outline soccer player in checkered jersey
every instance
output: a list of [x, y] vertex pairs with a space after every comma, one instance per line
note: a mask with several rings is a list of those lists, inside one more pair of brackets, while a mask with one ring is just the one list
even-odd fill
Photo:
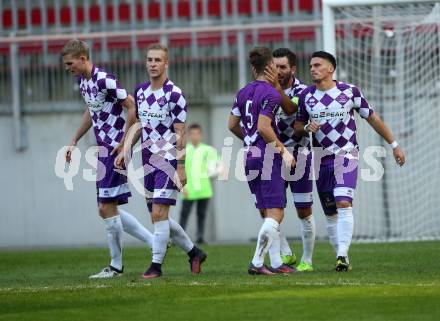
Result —
[[[266, 275], [272, 275], [276, 273], [291, 273], [296, 271], [283, 263], [280, 254], [280, 225], [284, 217], [284, 210], [286, 203], [285, 183], [281, 173], [283, 158], [290, 167], [295, 164], [294, 158], [279, 139], [279, 133], [275, 122], [275, 118], [281, 103], [281, 96], [268, 81], [264, 73], [266, 67], [275, 68], [271, 51], [264, 47], [256, 47], [249, 52], [249, 59], [255, 79], [238, 92], [229, 119], [229, 130], [240, 139], [244, 141], [245, 151], [245, 171], [247, 176], [249, 188], [255, 199], [255, 205], [264, 220], [258, 235], [256, 250], [248, 269], [249, 274]], [[271, 267], [266, 267], [263, 262], [267, 251], [269, 254]]]
[[[177, 191], [182, 189], [186, 182], [185, 169], [185, 126], [187, 110], [187, 102], [180, 88], [167, 78], [168, 58], [168, 48], [160, 44], [152, 44], [147, 49], [147, 58], [146, 65], [149, 76], [149, 81], [139, 84], [136, 88], [134, 94], [136, 106], [136, 115], [141, 126], [141, 131], [137, 130], [136, 135], [132, 142], [126, 142], [125, 150], [129, 150], [139, 137], [142, 136], [142, 160], [145, 172], [144, 184], [147, 195], [147, 205], [154, 224], [153, 249], [152, 263], [143, 275], [145, 279], [160, 277], [162, 273], [161, 267], [164, 260], [170, 238], [170, 233], [174, 236], [172, 240], [188, 253], [191, 272], [197, 275], [201, 270], [201, 265], [207, 257], [203, 251], [195, 246], [181, 226], [175, 221], [169, 217], [169, 207], [176, 204]], [[121, 152], [114, 163], [118, 167], [122, 167], [127, 157]]]
[[[277, 116], [277, 125], [280, 132], [280, 141], [288, 148], [290, 148], [297, 162], [297, 166], [293, 168], [289, 168], [291, 177], [287, 180], [286, 188], [289, 184], [295, 206], [301, 225], [301, 234], [303, 246], [303, 254], [300, 262], [297, 267], [297, 271], [304, 272], [313, 271], [312, 258], [315, 240], [315, 222], [312, 212], [312, 197], [313, 183], [310, 176], [312, 156], [308, 138], [303, 136], [296, 136], [294, 132], [294, 125], [295, 121], [299, 95], [307, 86], [295, 77], [296, 67], [296, 56], [289, 48], [280, 48], [273, 51], [274, 61], [277, 68], [277, 73], [273, 73], [270, 69], [266, 69], [266, 76], [274, 87], [283, 97], [282, 104], [293, 104], [295, 111], [293, 114], [288, 114], [281, 108]], [[296, 257], [289, 246], [285, 236], [282, 232], [280, 237], [281, 245], [281, 255], [283, 263], [293, 266], [296, 262]], [[294, 176], [297, 169], [299, 177]]]
[[327, 218], [327, 229], [330, 240], [336, 252], [336, 271], [346, 271], [351, 269], [348, 254], [353, 232], [354, 223], [352, 205], [357, 179], [359, 150], [356, 138], [356, 126], [354, 116], [354, 110], [367, 121], [372, 128], [388, 142], [393, 150], [393, 155], [398, 165], [403, 166], [405, 162], [405, 156], [402, 150], [394, 139], [392, 133], [373, 109], [356, 86], [333, 80], [333, 76], [336, 66], [335, 56], [323, 51], [313, 53], [310, 63], [310, 70], [312, 79], [315, 84], [303, 90], [300, 96], [297, 117], [294, 129], [297, 134], [308, 135], [309, 131], [313, 133], [313, 146], [322, 147], [320, 170], [317, 182], [317, 188], [323, 208]]
[[113, 163], [124, 139], [124, 131], [125, 119], [123, 108], [127, 109], [129, 114], [135, 115], [135, 106], [133, 97], [129, 95], [113, 75], [93, 65], [89, 58], [89, 48], [86, 42], [78, 40], [71, 40], [61, 49], [61, 54], [65, 68], [77, 78], [80, 92], [87, 106], [82, 118], [82, 122], [72, 139], [65, 155], [66, 161], [70, 163], [72, 151], [86, 132], [93, 126], [99, 150], [97, 169], [97, 179], [96, 183], [99, 214], [103, 219], [107, 230], [107, 239], [111, 257], [111, 263], [97, 274], [90, 276], [90, 278], [111, 278], [121, 275], [123, 271], [122, 258], [122, 230], [144, 242], [151, 248], [153, 235], [132, 215], [117, 206], [126, 203], [131, 195], [126, 177], [115, 171]]

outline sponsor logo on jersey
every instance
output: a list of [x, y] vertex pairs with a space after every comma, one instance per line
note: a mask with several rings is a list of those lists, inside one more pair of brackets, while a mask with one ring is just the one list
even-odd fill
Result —
[[327, 111], [323, 111], [315, 113], [312, 113], [310, 116], [311, 118], [316, 120], [316, 119], [320, 120], [325, 119], [325, 120], [338, 119], [342, 119], [345, 117], [346, 113], [346, 111], [342, 110], [338, 111], [332, 111], [334, 112]]
[[94, 112], [97, 112], [103, 109], [103, 104], [97, 101], [89, 101], [86, 103], [89, 109]]
[[164, 121], [166, 118], [167, 113], [164, 111], [141, 111], [140, 114], [141, 117], [145, 117], [147, 119], [151, 120]]

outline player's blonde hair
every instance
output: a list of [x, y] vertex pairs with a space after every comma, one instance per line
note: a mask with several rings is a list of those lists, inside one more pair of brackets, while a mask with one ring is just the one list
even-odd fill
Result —
[[84, 41], [76, 39], [72, 39], [67, 42], [61, 50], [60, 52], [61, 56], [64, 56], [70, 54], [73, 58], [78, 58], [82, 55], [86, 56], [87, 59], [89, 59], [89, 48], [88, 44]]
[[165, 59], [168, 60], [168, 49], [165, 45], [158, 43], [153, 43], [147, 47], [146, 52], [146, 53], [148, 57], [148, 52], [152, 50], [160, 50], [164, 52], [165, 54]]

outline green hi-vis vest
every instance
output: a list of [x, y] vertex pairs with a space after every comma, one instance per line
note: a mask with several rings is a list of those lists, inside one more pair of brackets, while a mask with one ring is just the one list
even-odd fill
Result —
[[196, 148], [191, 144], [187, 144], [186, 147], [185, 170], [187, 178], [187, 183], [186, 187], [188, 194], [184, 199], [191, 200], [211, 198], [213, 194], [211, 183], [209, 176], [209, 170], [217, 167], [218, 159], [217, 151], [211, 146], [201, 143]]

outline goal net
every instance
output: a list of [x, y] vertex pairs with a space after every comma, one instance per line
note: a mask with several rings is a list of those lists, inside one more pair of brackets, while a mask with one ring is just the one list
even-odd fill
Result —
[[[357, 136], [363, 158], [360, 162], [358, 182], [354, 204], [355, 226], [355, 240], [419, 240], [440, 238], [440, 32], [440, 1], [387, 1], [362, 1], [324, 0], [323, 6], [324, 18], [324, 49], [337, 55], [338, 62], [337, 75], [339, 80], [357, 85], [391, 130], [406, 154], [406, 165], [401, 169], [395, 164], [390, 147], [364, 120], [357, 118], [358, 132]], [[375, 174], [367, 155], [371, 151], [370, 146], [382, 146], [386, 151], [386, 158], [380, 157], [380, 153], [371, 153], [383, 167], [384, 173], [381, 179], [371, 181], [371, 174]]]

